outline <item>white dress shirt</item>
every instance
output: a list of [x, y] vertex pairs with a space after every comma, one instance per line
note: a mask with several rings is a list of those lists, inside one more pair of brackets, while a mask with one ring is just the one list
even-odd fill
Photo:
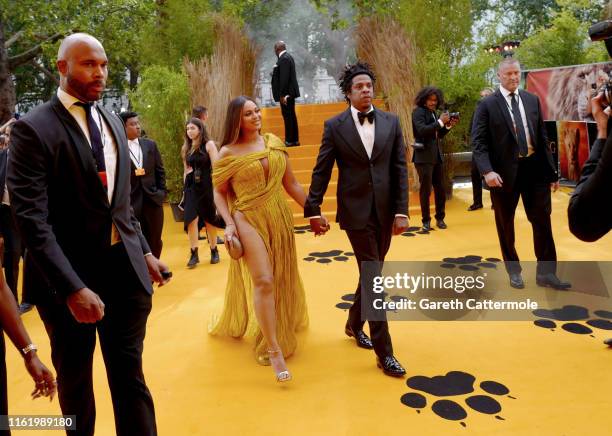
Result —
[[[369, 159], [371, 157], [374, 144], [375, 132], [375, 126], [373, 122], [371, 124], [368, 118], [364, 119], [363, 125], [359, 122], [358, 115], [359, 111], [351, 105], [351, 111], [352, 117]], [[370, 106], [370, 109], [365, 113], [369, 113], [374, 110], [374, 106]]]
[[[115, 179], [117, 160], [117, 146], [112, 132], [109, 127], [96, 109], [95, 103], [92, 107], [92, 116], [94, 121], [100, 130], [104, 152], [107, 180], [107, 194], [109, 203], [111, 202], [114, 190]], [[63, 105], [77, 122], [84, 134], [91, 148], [91, 143], [89, 131], [86, 118], [86, 113], [84, 108], [75, 104], [81, 100], [71, 95], [59, 88], [57, 92], [57, 96]]]
[[[533, 143], [531, 138], [524, 106], [519, 94], [518, 88], [515, 92], [515, 97], [518, 101], [519, 108], [526, 137], [527, 144], [528, 148], [528, 152], [527, 156], [533, 155], [534, 151]], [[510, 97], [511, 92], [500, 85], [500, 90], [506, 101], [508, 110], [514, 124], [515, 132], [516, 134], [516, 122], [513, 115], [511, 102], [512, 100], [511, 95]]]
[[136, 168], [143, 168], [143, 156], [142, 149], [139, 142], [138, 138], [132, 140], [128, 140], [128, 142], [130, 157]]

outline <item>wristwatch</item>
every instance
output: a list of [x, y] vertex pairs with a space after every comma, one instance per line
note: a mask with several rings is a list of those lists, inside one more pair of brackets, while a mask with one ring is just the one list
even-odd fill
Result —
[[37, 351], [38, 349], [38, 347], [34, 344], [32, 343], [21, 349], [21, 352], [24, 357], [27, 356], [28, 353], [32, 351]]

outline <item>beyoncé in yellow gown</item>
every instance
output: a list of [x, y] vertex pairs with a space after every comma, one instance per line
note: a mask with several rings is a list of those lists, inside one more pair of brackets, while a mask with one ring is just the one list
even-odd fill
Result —
[[[296, 332], [309, 324], [304, 290], [298, 269], [292, 214], [283, 193], [282, 182], [286, 167], [286, 148], [279, 138], [270, 134], [265, 134], [264, 139], [266, 146], [265, 150], [240, 156], [228, 156], [217, 161], [214, 165], [212, 177], [214, 186], [229, 181], [231, 188], [228, 193], [230, 212], [240, 211], [260, 236], [266, 248], [273, 270], [274, 295], [277, 326], [276, 331], [277, 339], [285, 358], [292, 355], [297, 345]], [[265, 365], [269, 364], [266, 344], [256, 319], [253, 304], [253, 286], [246, 263], [242, 258], [238, 260], [231, 259], [223, 311], [218, 319], [214, 319], [209, 332], [214, 335], [227, 335], [236, 338], [246, 336], [255, 336], [255, 354], [258, 362]], [[269, 167], [267, 180], [261, 160], [267, 158]]]

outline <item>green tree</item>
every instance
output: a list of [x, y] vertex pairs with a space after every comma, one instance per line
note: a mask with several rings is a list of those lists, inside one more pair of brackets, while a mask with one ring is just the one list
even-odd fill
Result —
[[[125, 84], [125, 72], [132, 64], [139, 46], [139, 36], [138, 27], [149, 18], [153, 0], [55, 0], [42, 2], [34, 0], [0, 0], [0, 122], [9, 118], [13, 111], [15, 103], [46, 98], [58, 86], [54, 63], [59, 40], [75, 31], [85, 31], [99, 38], [105, 47], [109, 58], [111, 75], [108, 86], [122, 88]], [[18, 83], [16, 89], [13, 79]]]
[[185, 118], [190, 111], [189, 102], [189, 93], [187, 79], [183, 72], [174, 70], [162, 65], [154, 65], [146, 68], [142, 71], [141, 80], [136, 90], [129, 94], [135, 109], [141, 116], [146, 134], [157, 142], [164, 164], [166, 172], [166, 178], [170, 201], [178, 201], [181, 196], [183, 181], [183, 167], [180, 155], [180, 150], [183, 140]]

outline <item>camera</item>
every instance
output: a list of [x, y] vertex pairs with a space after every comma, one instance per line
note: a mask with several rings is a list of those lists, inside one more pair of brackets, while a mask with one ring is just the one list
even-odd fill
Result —
[[[609, 55], [612, 57], [612, 20], [606, 20], [593, 24], [589, 30], [589, 36], [592, 41], [604, 41]], [[606, 105], [610, 105], [612, 101], [612, 79], [611, 79], [597, 90], [596, 94], [603, 94]]]
[[454, 119], [459, 120], [460, 116], [460, 112], [449, 112], [449, 116], [451, 120]]

